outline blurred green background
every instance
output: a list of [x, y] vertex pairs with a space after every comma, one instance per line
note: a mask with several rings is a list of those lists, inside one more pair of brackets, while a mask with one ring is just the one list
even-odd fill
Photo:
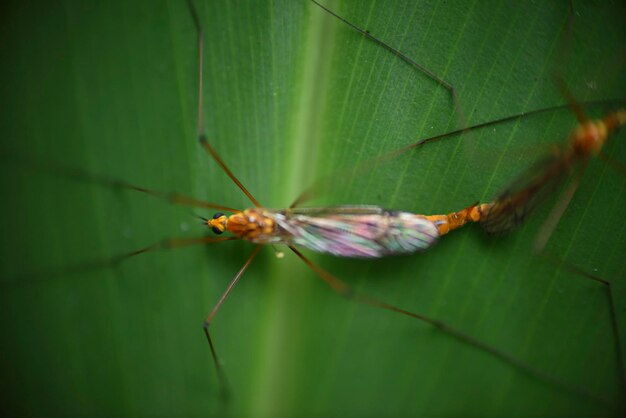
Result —
[[[195, 142], [196, 85], [196, 31], [185, 2], [4, 1], [2, 15], [1, 216], [1, 411], [4, 416], [207, 416], [220, 414], [216, 375], [200, 325], [253, 247], [236, 242], [143, 254], [113, 267], [105, 260], [171, 236], [207, 235], [193, 214], [209, 216], [212, 212], [171, 206], [152, 197], [54, 174], [32, 160], [63, 165], [165, 191], [173, 190], [237, 208], [251, 205]], [[605, 399], [609, 405], [543, 381], [412, 319], [349, 302], [335, 295], [291, 253], [278, 260], [270, 248], [262, 250], [220, 311], [212, 329], [234, 393], [227, 411], [231, 416], [276, 417], [305, 416], [619, 416], [624, 402], [623, 353], [617, 349], [626, 325], [625, 228], [626, 179], [601, 161], [593, 161], [548, 245], [549, 251], [568, 263], [611, 282], [612, 296], [606, 287], [532, 256], [532, 243], [551, 206], [541, 207], [525, 226], [507, 237], [488, 238], [475, 226], [450, 235], [425, 254], [374, 261], [345, 260], [311, 254], [314, 260], [360, 290], [400, 307], [433, 316], [552, 375]], [[211, 142], [248, 189], [267, 207], [286, 207], [313, 179], [350, 167], [382, 153], [458, 126], [459, 119], [447, 90], [305, 0], [299, 1], [196, 1], [205, 34], [205, 121]], [[576, 2], [569, 54], [562, 41], [568, 15], [567, 2], [367, 1], [326, 1], [343, 16], [395, 46], [455, 86], [465, 119], [470, 124], [563, 103], [551, 74], [561, 74], [579, 100], [626, 98], [624, 2]], [[314, 204], [371, 204], [429, 214], [447, 212], [490, 198], [553, 144], [563, 140], [576, 121], [568, 110], [505, 124], [427, 146], [357, 176], [340, 175]], [[626, 163], [623, 132], [606, 149], [613, 158]], [[104, 260], [103, 267], [63, 275], [73, 267]], [[599, 116], [611, 106], [594, 106], [588, 112]]]

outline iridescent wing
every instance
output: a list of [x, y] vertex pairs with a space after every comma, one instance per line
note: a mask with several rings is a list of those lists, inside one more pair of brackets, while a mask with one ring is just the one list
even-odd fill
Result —
[[302, 246], [318, 252], [344, 257], [365, 258], [378, 258], [390, 255], [407, 254], [428, 249], [437, 241], [439, 235], [435, 224], [421, 216], [406, 212], [387, 211], [381, 208], [368, 206], [344, 206], [335, 208], [313, 209], [305, 208], [284, 211], [276, 214], [276, 221], [283, 239], [291, 244]]
[[494, 200], [489, 211], [483, 214], [480, 223], [481, 227], [486, 231], [493, 234], [503, 234], [523, 223], [528, 215], [540, 204], [546, 200], [549, 196], [554, 194], [571, 168], [571, 162], [561, 153], [556, 153], [535, 164], [521, 175], [504, 191]]

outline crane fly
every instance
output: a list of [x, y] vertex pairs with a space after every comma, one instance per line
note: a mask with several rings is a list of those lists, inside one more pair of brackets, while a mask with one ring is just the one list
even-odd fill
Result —
[[535, 247], [538, 252], [542, 251], [548, 238], [578, 186], [578, 180], [591, 157], [600, 156], [605, 160], [610, 159], [602, 150], [610, 135], [626, 123], [626, 109], [620, 109], [610, 113], [600, 119], [590, 119], [586, 117], [579, 106], [575, 106], [579, 124], [573, 130], [566, 141], [562, 144], [556, 146], [552, 154], [542, 159], [512, 182], [510, 186], [497, 196], [489, 213], [480, 223], [487, 232], [497, 234], [506, 233], [523, 222], [536, 206], [545, 200], [565, 178], [568, 174], [576, 172], [576, 178], [564, 195], [564, 200], [557, 204], [558, 210], [552, 214], [548, 222], [539, 236]]
[[[445, 215], [424, 216], [407, 212], [391, 211], [372, 206], [346, 206], [331, 208], [295, 208], [295, 202], [287, 210], [277, 211], [263, 208], [261, 204], [247, 189], [229, 168], [208, 140], [203, 122], [203, 67], [204, 47], [203, 32], [198, 15], [191, 1], [189, 5], [198, 35], [198, 99], [197, 128], [199, 143], [237, 187], [246, 195], [254, 207], [241, 211], [179, 195], [170, 195], [168, 199], [174, 203], [205, 208], [225, 209], [234, 213], [228, 217], [219, 211], [210, 219], [204, 220], [206, 226], [219, 235], [226, 231], [232, 232], [232, 237], [214, 238], [207, 237], [196, 240], [167, 240], [166, 247], [240, 239], [257, 244], [244, 264], [235, 276], [205, 320], [204, 330], [214, 363], [221, 381], [222, 393], [226, 394], [226, 379], [209, 329], [211, 322], [230, 293], [257, 254], [263, 244], [283, 244], [288, 246], [296, 255], [337, 293], [365, 304], [388, 310], [423, 321], [466, 343], [483, 350], [508, 363], [542, 379], [582, 394], [595, 396], [522, 362], [509, 354], [486, 344], [436, 319], [417, 313], [411, 312], [368, 296], [355, 293], [348, 284], [315, 264], [296, 248], [300, 246], [319, 252], [342, 257], [377, 258], [392, 255], [407, 254], [428, 249], [435, 243], [438, 237], [471, 222], [479, 221], [482, 211], [489, 210], [490, 204], [473, 205], [465, 209]], [[131, 185], [126, 186], [135, 190], [159, 196], [163, 193]], [[158, 245], [135, 251], [129, 255], [136, 255], [164, 246]], [[352, 25], [358, 31], [371, 38], [370, 34]], [[397, 55], [406, 60], [405, 56], [393, 50]], [[456, 99], [453, 89], [451, 95]]]
[[376, 206], [348, 206], [313, 208], [293, 208], [282, 210], [274, 210], [258, 207], [247, 209], [228, 216], [220, 212], [205, 221], [207, 225], [214, 233], [220, 235], [226, 230], [238, 238], [258, 244], [277, 244], [301, 246], [317, 252], [329, 254], [340, 257], [359, 258], [378, 258], [388, 256], [408, 254], [426, 250], [435, 244], [439, 237], [470, 222], [480, 222], [483, 216], [491, 211], [492, 204], [471, 205], [463, 210], [443, 215], [421, 215], [408, 212], [387, 210]]
[[[243, 210], [213, 203], [176, 193], [165, 193], [125, 182], [92, 176], [79, 172], [65, 172], [71, 176], [85, 177], [115, 188], [125, 188], [152, 195], [176, 204], [218, 211], [212, 218], [203, 220], [204, 225], [220, 236], [168, 239], [151, 246], [127, 253], [112, 260], [116, 262], [154, 250], [243, 239], [257, 244], [207, 318], [205, 325], [206, 336], [211, 348], [213, 359], [222, 379], [224, 374], [208, 328], [219, 308], [260, 250], [260, 244], [285, 244], [334, 290], [345, 296], [373, 306], [397, 312], [426, 322], [457, 339], [481, 349], [514, 366], [536, 377], [580, 393], [589, 394], [528, 364], [516, 357], [487, 344], [437, 319], [411, 312], [355, 292], [345, 283], [310, 260], [297, 247], [303, 247], [319, 252], [345, 257], [374, 258], [397, 254], [407, 254], [428, 249], [443, 235], [470, 222], [481, 222], [491, 211], [492, 203], [472, 205], [459, 211], [441, 215], [424, 215], [406, 211], [389, 210], [376, 206], [348, 206], [313, 208], [291, 207], [281, 210], [267, 209], [249, 192], [232, 172], [211, 145], [204, 131], [200, 116], [203, 110], [202, 95], [199, 93], [198, 116], [199, 142], [223, 170], [251, 201], [253, 207]], [[203, 40], [199, 20], [193, 12], [199, 35], [199, 92], [203, 87], [202, 72]], [[61, 167], [50, 167], [54, 170], [64, 172]], [[221, 236], [222, 232], [231, 232], [230, 236]], [[456, 104], [456, 93], [451, 93]], [[97, 267], [93, 264], [82, 267]], [[227, 216], [223, 212], [228, 212], [233, 215]]]
[[[262, 244], [285, 244], [337, 293], [368, 305], [396, 312], [428, 323], [462, 341], [486, 351], [498, 358], [544, 380], [586, 395], [590, 394], [559, 379], [522, 362], [507, 353], [486, 344], [436, 319], [402, 309], [371, 297], [355, 293], [348, 284], [315, 264], [299, 251], [297, 247], [304, 247], [314, 251], [342, 257], [377, 258], [392, 255], [407, 254], [428, 249], [442, 236], [470, 222], [487, 222], [499, 202], [472, 205], [462, 210], [440, 215], [424, 215], [398, 211], [392, 211], [373, 206], [349, 206], [314, 208], [296, 208], [295, 203], [285, 210], [272, 210], [264, 207], [246, 188], [228, 167], [207, 139], [202, 120], [203, 104], [202, 94], [199, 94], [198, 111], [198, 136], [200, 144], [248, 198], [255, 207], [243, 210], [226, 209], [234, 213], [229, 216], [219, 212], [204, 222], [214, 233], [220, 235], [227, 230], [233, 237], [223, 237], [224, 241], [233, 238], [249, 241], [257, 245], [229, 285], [205, 320], [204, 331], [211, 350], [213, 360], [222, 382], [222, 388], [226, 387], [225, 379], [209, 329], [214, 317], [234, 287], [259, 251]], [[202, 92], [203, 54], [203, 44], [202, 31], [197, 14], [190, 3], [198, 33], [199, 57], [199, 91]], [[223, 210], [222, 206], [197, 202], [185, 197], [177, 196], [173, 202]], [[368, 32], [351, 25], [367, 37], [372, 38]], [[220, 239], [204, 238], [202, 242], [215, 242]], [[406, 61], [406, 56], [392, 49], [394, 53]], [[452, 96], [456, 103], [456, 94], [451, 90]], [[169, 246], [179, 246], [178, 241]], [[323, 7], [335, 17], [341, 18]]]

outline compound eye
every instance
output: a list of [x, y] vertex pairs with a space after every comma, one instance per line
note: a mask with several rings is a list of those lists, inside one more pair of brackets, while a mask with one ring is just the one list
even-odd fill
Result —
[[219, 235], [223, 233], [224, 232], [217, 227], [213, 226], [212, 229], [213, 233], [216, 233], [214, 234]]
[[220, 212], [217, 212], [219, 213], [215, 213], [213, 216], [213, 219], [217, 219], [223, 216], [224, 216], [224, 214]]

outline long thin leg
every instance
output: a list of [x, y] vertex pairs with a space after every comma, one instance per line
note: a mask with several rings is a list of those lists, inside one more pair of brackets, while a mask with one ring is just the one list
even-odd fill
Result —
[[[554, 207], [548, 218], [542, 226], [535, 241], [535, 251], [544, 259], [553, 260], [558, 258], [543, 251], [549, 238], [576, 191], [586, 164], [574, 179], [561, 198]], [[623, 395], [626, 395], [626, 371], [622, 354], [622, 348], [611, 284], [606, 280], [599, 278], [561, 260], [561, 264], [565, 264], [567, 269], [585, 278], [602, 283], [607, 289], [612, 328], [615, 337], [620, 381]], [[556, 82], [580, 124], [584, 123], [589, 120], [581, 104], [575, 98], [562, 77], [556, 76]], [[569, 10], [567, 33], [563, 43], [565, 51], [561, 56], [561, 68], [565, 68], [567, 64], [565, 57], [570, 54], [574, 22], [574, 8], [572, 0], [568, 0]], [[626, 178], [626, 166], [610, 157], [601, 150], [599, 155], [602, 160]], [[622, 404], [622, 413], [625, 406]]]
[[[337, 178], [345, 178], [345, 176], [355, 175], [369, 171], [381, 164], [382, 164], [423, 145], [451, 137], [458, 136], [466, 132], [485, 128], [499, 124], [516, 120], [525, 117], [530, 117], [545, 113], [570, 109], [570, 104], [565, 104], [513, 115], [499, 119], [481, 123], [470, 127], [455, 130], [445, 133], [426, 138], [370, 159], [349, 169], [334, 172], [327, 176], [316, 180], [312, 185], [299, 195], [289, 207], [294, 208], [311, 199], [316, 196], [320, 189], [323, 189], [327, 183], [331, 184], [335, 183]], [[605, 101], [585, 102], [586, 105], [590, 106], [608, 103]]]
[[559, 73], [560, 69], [567, 68], [571, 51], [571, 43], [573, 34], [574, 22], [574, 7], [572, 1], [570, 0], [567, 6], [567, 17], [564, 30], [561, 33], [559, 42], [560, 46], [556, 54], [556, 58], [553, 64], [553, 75], [557, 81], [561, 78]]
[[580, 183], [580, 180], [585, 167], [583, 167], [576, 177], [572, 181], [567, 188], [562, 194], [558, 202], [554, 206], [550, 214], [539, 230], [534, 245], [534, 250], [536, 254], [540, 254], [544, 249], [550, 237], [554, 231], [575, 193]]
[[612, 288], [610, 282], [589, 273], [564, 261], [545, 250], [546, 245], [573, 197], [580, 183], [586, 164], [586, 162], [567, 188], [562, 194], [559, 200], [554, 206], [550, 214], [541, 227], [535, 240], [534, 247], [535, 253], [542, 259], [581, 276], [581, 277], [601, 283], [606, 287], [608, 295], [611, 323], [614, 333], [616, 341], [616, 348], [618, 355], [619, 378], [623, 394], [626, 394], [626, 371], [622, 356], [622, 346], [618, 329], [618, 321], [614, 305]]
[[581, 395], [600, 403], [614, 407], [614, 403], [580, 387], [571, 384], [551, 374], [547, 373], [528, 364], [522, 360], [510, 354], [483, 342], [450, 326], [443, 322], [425, 315], [405, 310], [367, 295], [357, 293], [345, 282], [315, 264], [294, 247], [288, 247], [310, 268], [323, 280], [328, 284], [330, 288], [340, 295], [363, 304], [391, 311], [414, 318], [429, 324], [460, 341], [488, 353], [502, 361], [536, 378], [576, 394]]
[[545, 250], [538, 255], [541, 259], [555, 265], [558, 268], [562, 268], [590, 280], [595, 281], [605, 286], [607, 290], [607, 295], [609, 302], [609, 310], [611, 318], [611, 323], [615, 338], [615, 347], [616, 349], [620, 383], [622, 388], [622, 393], [626, 394], [626, 370], [622, 354], [622, 346], [619, 334], [618, 320], [616, 313], [611, 284], [609, 281], [592, 274], [574, 265], [563, 260], [559, 257]]
[[65, 165], [52, 161], [45, 161], [37, 157], [20, 152], [12, 152], [11, 150], [1, 149], [0, 156], [6, 161], [12, 163], [17, 163], [28, 166], [35, 171], [41, 171], [76, 181], [83, 181], [114, 189], [125, 189], [147, 194], [166, 201], [173, 204], [201, 208], [206, 208], [230, 212], [237, 212], [240, 210], [201, 200], [175, 192], [167, 192], [159, 191], [130, 183], [125, 181], [106, 176], [90, 173], [82, 169]]
[[257, 208], [261, 205], [246, 188], [227, 166], [223, 160], [208, 141], [206, 132], [203, 121], [204, 104], [203, 99], [203, 69], [204, 47], [204, 37], [202, 28], [197, 11], [194, 6], [192, 0], [188, 0], [188, 5], [197, 31], [198, 53], [198, 101], [197, 130], [198, 140], [203, 148], [217, 163], [222, 169]]
[[344, 18], [340, 16], [322, 4], [315, 0], [310, 0], [316, 5], [344, 23], [364, 36], [397, 56], [402, 60], [424, 74], [429, 78], [445, 88], [451, 96], [458, 114], [461, 126], [465, 126], [465, 118], [461, 107], [458, 98], [456, 91], [452, 84], [449, 83], [435, 74], [433, 72], [406, 55], [401, 51], [393, 47], [382, 40], [374, 36], [368, 31], [356, 25]]
[[561, 92], [568, 102], [570, 107], [574, 113], [579, 123], [584, 123], [589, 120], [580, 104], [576, 100], [561, 76], [555, 76], [556, 82]]
[[210, 335], [209, 328], [214, 317], [232, 290], [257, 254], [260, 250], [262, 246], [260, 244], [255, 247], [245, 263], [237, 273], [220, 298], [205, 320], [203, 326], [204, 331], [210, 349], [213, 362], [217, 371], [220, 384], [220, 388], [221, 398], [224, 400], [229, 397], [229, 392], [228, 383], [212, 339]]
[[238, 237], [228, 236], [226, 237], [203, 237], [181, 238], [169, 238], [139, 249], [104, 259], [86, 261], [71, 265], [45, 271], [34, 272], [20, 275], [15, 277], [3, 278], [0, 282], [0, 289], [7, 290], [18, 288], [47, 281], [53, 279], [68, 276], [74, 276], [79, 277], [78, 274], [114, 267], [130, 258], [141, 254], [158, 250], [164, 250], [196, 245], [222, 242], [226, 241], [237, 240]]

